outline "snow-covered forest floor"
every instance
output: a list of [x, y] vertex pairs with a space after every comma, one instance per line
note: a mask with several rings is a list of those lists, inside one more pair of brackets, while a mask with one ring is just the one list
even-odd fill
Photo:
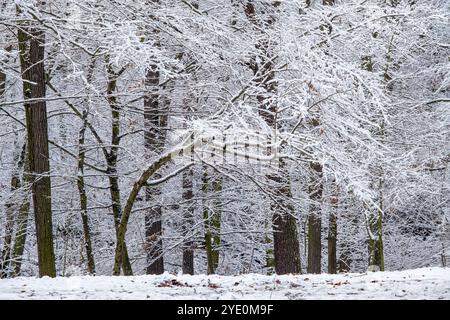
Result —
[[248, 274], [239, 276], [175, 275], [167, 273], [156, 276], [111, 277], [107, 276], [89, 277], [85, 276], [59, 277], [54, 279], [46, 277], [40, 279], [23, 277], [0, 280], [0, 299], [151, 299], [256, 299], [260, 300], [277, 299], [435, 299], [450, 300], [450, 273], [448, 269], [440, 268], [424, 268], [412, 270], [363, 274], [313, 275], [301, 275], [269, 276], [254, 274]]

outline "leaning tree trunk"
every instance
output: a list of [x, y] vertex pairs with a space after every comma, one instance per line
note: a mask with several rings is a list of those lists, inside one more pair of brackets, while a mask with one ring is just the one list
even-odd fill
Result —
[[19, 46], [24, 46], [23, 41], [29, 41], [29, 54], [21, 59], [29, 61], [22, 64], [22, 74], [25, 85], [30, 91], [31, 102], [25, 105], [26, 111], [26, 121], [28, 140], [28, 149], [30, 160], [30, 166], [32, 178], [32, 194], [37, 240], [39, 271], [40, 276], [56, 277], [55, 259], [53, 243], [52, 224], [51, 187], [50, 175], [47, 114], [45, 96], [46, 98], [45, 73], [44, 63], [45, 53], [45, 33], [34, 25], [26, 31], [19, 28]]

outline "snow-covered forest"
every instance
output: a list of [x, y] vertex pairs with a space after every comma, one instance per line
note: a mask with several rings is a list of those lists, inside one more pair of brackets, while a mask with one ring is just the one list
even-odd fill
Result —
[[450, 258], [450, 1], [444, 0], [0, 0], [0, 274], [3, 279], [21, 276], [131, 275], [172, 273], [234, 275], [257, 273], [261, 275], [385, 271], [447, 266]]

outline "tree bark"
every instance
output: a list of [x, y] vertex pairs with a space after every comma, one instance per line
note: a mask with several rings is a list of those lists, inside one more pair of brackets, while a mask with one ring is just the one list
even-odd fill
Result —
[[[0, 278], [6, 278], [11, 272], [10, 268], [13, 249], [12, 244], [14, 230], [14, 226], [16, 223], [16, 219], [20, 209], [21, 198], [22, 192], [18, 192], [22, 185], [20, 178], [20, 174], [23, 170], [26, 154], [26, 143], [25, 143], [20, 154], [16, 150], [16, 154], [13, 161], [17, 162], [17, 166], [14, 170], [11, 180], [11, 195], [5, 205], [6, 218], [5, 225], [5, 234], [3, 238], [3, 247], [0, 259]], [[17, 148], [17, 140], [14, 147]]]
[[[300, 273], [300, 255], [296, 221], [292, 214], [294, 209], [288, 202], [292, 198], [291, 194], [288, 174], [286, 170], [283, 170], [283, 163], [280, 161], [280, 169], [278, 173], [274, 174], [268, 174], [267, 178], [275, 185], [270, 192], [276, 199], [271, 205], [274, 243], [274, 259], [275, 271], [277, 274]], [[257, 49], [260, 53], [260, 58], [264, 61], [257, 63], [255, 58], [248, 64], [255, 75], [255, 85], [263, 89], [257, 96], [259, 114], [269, 127], [276, 131], [277, 123], [276, 118], [277, 110], [276, 93], [278, 89], [278, 85], [275, 79], [273, 55], [268, 40], [265, 36], [259, 41]], [[259, 29], [259, 23], [256, 18], [256, 12], [255, 7], [252, 1], [247, 1], [244, 7], [245, 14], [249, 20]], [[274, 25], [277, 17], [269, 16], [265, 27]], [[280, 5], [280, 1], [273, 1], [272, 5], [275, 9]], [[268, 148], [269, 155], [273, 151]]]
[[268, 177], [275, 183], [274, 194], [277, 200], [271, 207], [273, 214], [272, 220], [273, 228], [274, 250], [274, 260], [275, 272], [278, 274], [297, 274], [301, 273], [300, 255], [296, 220], [293, 215], [294, 211], [293, 206], [288, 202], [292, 197], [287, 173], [281, 163], [279, 175]]
[[78, 168], [78, 174], [77, 185], [79, 193], [80, 201], [80, 206], [81, 214], [84, 236], [84, 249], [86, 250], [87, 264], [87, 268], [90, 275], [95, 275], [95, 262], [92, 248], [91, 233], [89, 223], [87, 205], [87, 196], [85, 187], [84, 176], [85, 150], [84, 144], [85, 142], [85, 136], [87, 112], [85, 111], [83, 115], [83, 119], [84, 121], [79, 133], [79, 145]]
[[118, 225], [117, 240], [114, 262], [113, 275], [120, 275], [120, 270], [123, 258], [124, 258], [125, 240], [128, 224], [129, 218], [130, 218], [133, 206], [140, 191], [146, 184], [149, 178], [152, 176], [166, 164], [171, 160], [171, 153], [165, 154], [159, 157], [143, 172], [139, 178], [134, 184], [125, 204], [120, 221]]
[[26, 150], [24, 168], [22, 180], [23, 195], [23, 199], [20, 206], [17, 219], [17, 224], [13, 252], [12, 272], [12, 276], [19, 276], [21, 271], [22, 261], [27, 235], [28, 222], [29, 218], [30, 204], [30, 183], [31, 179], [30, 170], [30, 163], [29, 154]]
[[[214, 199], [211, 213], [206, 200], [209, 189], [209, 184], [208, 182], [209, 178], [206, 166], [203, 168], [202, 189], [204, 199], [203, 202], [203, 214], [205, 234], [205, 246], [207, 257], [207, 270], [208, 274], [213, 274], [215, 273], [219, 263], [219, 252], [217, 248], [220, 246], [221, 239], [220, 235], [221, 221], [221, 212], [222, 212], [220, 199]], [[223, 180], [222, 176], [213, 176], [211, 185], [216, 197], [220, 197], [220, 193], [222, 190], [222, 186]]]
[[[368, 231], [368, 263], [369, 267], [376, 266], [380, 271], [384, 271], [384, 263], [383, 240], [382, 233], [383, 213], [384, 201], [383, 191], [384, 181], [383, 164], [381, 161], [376, 164], [376, 175], [378, 175], [378, 184], [375, 180], [376, 187], [374, 188], [378, 189], [378, 207], [377, 209], [367, 207], [365, 208], [371, 212], [366, 216], [366, 220]], [[391, 58], [391, 47], [389, 46], [387, 57], [388, 62], [385, 66], [383, 74], [383, 79], [387, 84], [391, 79], [389, 72], [389, 65]], [[362, 68], [372, 73], [374, 64], [370, 55], [362, 58]], [[385, 135], [383, 118], [380, 114], [381, 123], [380, 124], [380, 129], [377, 129], [376, 135], [380, 143], [384, 145]], [[376, 211], [376, 213], [372, 213], [372, 209]]]
[[[144, 98], [144, 108], [145, 130], [144, 136], [145, 140], [145, 146], [147, 150], [149, 158], [156, 154], [160, 154], [164, 149], [167, 123], [167, 107], [164, 100], [159, 93], [160, 73], [156, 64], [151, 66], [146, 75], [146, 89], [150, 91]], [[147, 268], [147, 274], [160, 274], [164, 272], [163, 248], [162, 238], [162, 210], [161, 206], [158, 202], [158, 197], [161, 193], [160, 185], [146, 188], [146, 199], [152, 202], [151, 207], [146, 216], [146, 237], [147, 259], [149, 264]]]
[[183, 202], [187, 205], [183, 210], [183, 224], [182, 229], [183, 233], [182, 235], [184, 239], [183, 244], [183, 253], [182, 266], [183, 274], [194, 274], [194, 244], [190, 234], [192, 231], [192, 227], [194, 223], [194, 207], [192, 202], [193, 196], [193, 172], [191, 168], [183, 172], [183, 195], [182, 193]]
[[[27, 64], [28, 70], [21, 69], [24, 78], [24, 82], [30, 82], [29, 86], [31, 90], [30, 95], [30, 99], [39, 99], [32, 102], [25, 106], [26, 110], [26, 120], [28, 139], [28, 150], [30, 157], [30, 165], [32, 177], [32, 193], [37, 239], [39, 270], [39, 276], [56, 277], [54, 248], [53, 245], [52, 222], [51, 187], [49, 158], [48, 133], [46, 102], [43, 98], [46, 98], [45, 73], [44, 63], [45, 53], [45, 35], [43, 31], [35, 28], [29, 30], [29, 64]], [[23, 35], [19, 35], [19, 41], [25, 37]]]
[[328, 240], [328, 273], [333, 274], [337, 274], [337, 215], [338, 201], [338, 197], [337, 193], [331, 197], [330, 201], [332, 207], [329, 216]]
[[[168, 104], [164, 99], [160, 93], [160, 72], [158, 64], [154, 62], [147, 71], [145, 83], [146, 94], [144, 98], [144, 117], [145, 121], [144, 142], [149, 158], [157, 154], [161, 154], [164, 149], [166, 134]], [[147, 274], [160, 274], [164, 272], [163, 244], [162, 239], [163, 228], [162, 227], [162, 210], [161, 206], [158, 202], [161, 191], [161, 185], [146, 188], [146, 200], [152, 202], [150, 206], [152, 208], [146, 213], [145, 222], [145, 227], [146, 241], [145, 245], [147, 252]], [[150, 35], [156, 39], [155, 46], [160, 48], [159, 31], [153, 28]], [[160, 2], [159, 0], [150, 0], [154, 5], [158, 6]], [[157, 17], [150, 16], [155, 20]]]
[[[117, 90], [117, 77], [119, 76], [112, 68], [108, 56], [106, 56], [108, 82], [107, 91], [107, 97], [111, 110], [112, 121], [111, 124], [111, 148], [107, 156], [107, 171], [109, 182], [109, 187], [112, 203], [112, 207], [114, 222], [116, 233], [116, 237], [118, 237], [119, 226], [122, 213], [121, 200], [118, 175], [117, 171], [118, 153], [120, 141], [120, 117], [119, 106], [115, 94]], [[131, 265], [125, 240], [124, 239], [123, 248], [122, 267], [124, 275], [131, 275], [133, 274]]]
[[310, 164], [311, 169], [311, 173], [309, 185], [310, 203], [308, 222], [308, 273], [321, 273], [321, 251], [322, 247], [321, 242], [321, 207], [323, 187], [322, 182], [322, 166], [318, 163], [314, 162]]

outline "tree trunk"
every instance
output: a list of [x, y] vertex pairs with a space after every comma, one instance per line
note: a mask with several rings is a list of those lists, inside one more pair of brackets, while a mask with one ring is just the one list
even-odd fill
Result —
[[[17, 162], [17, 167], [15, 168], [12, 176], [10, 185], [12, 194], [5, 204], [6, 214], [5, 229], [5, 233], [3, 241], [3, 248], [1, 253], [0, 266], [0, 278], [6, 278], [10, 272], [9, 267], [11, 265], [12, 243], [15, 223], [17, 214], [20, 209], [21, 197], [22, 192], [18, 192], [18, 189], [22, 187], [21, 185], [20, 174], [23, 170], [26, 154], [26, 142], [21, 149], [20, 156], [17, 151], [15, 152], [14, 161]], [[14, 147], [17, 149], [17, 140]]]
[[384, 258], [382, 232], [382, 224], [383, 214], [381, 210], [377, 210], [377, 214], [369, 215], [368, 227], [369, 229], [368, 247], [369, 259], [368, 263], [369, 267], [373, 268], [375, 266], [380, 271], [384, 271]]
[[337, 193], [331, 197], [330, 201], [332, 207], [329, 216], [328, 240], [328, 273], [333, 274], [337, 274], [337, 215], [338, 201], [338, 197]]
[[[118, 152], [120, 140], [120, 115], [119, 108], [115, 94], [117, 90], [117, 77], [119, 76], [112, 68], [108, 56], [106, 56], [107, 72], [108, 78], [107, 95], [108, 102], [110, 106], [112, 119], [111, 126], [111, 130], [112, 134], [111, 139], [111, 148], [107, 156], [107, 171], [109, 182], [109, 187], [112, 203], [112, 207], [116, 236], [118, 239], [119, 226], [121, 218], [121, 200], [118, 175], [117, 170]], [[125, 240], [124, 239], [122, 255], [124, 256], [121, 258], [123, 274], [126, 275], [133, 275], [131, 264], [129, 260], [128, 252]]]
[[117, 241], [114, 260], [113, 275], [120, 275], [120, 270], [122, 262], [124, 249], [125, 238], [128, 226], [129, 219], [135, 202], [138, 195], [140, 191], [146, 184], [148, 180], [152, 176], [172, 159], [171, 154], [169, 153], [158, 157], [157, 160], [153, 161], [143, 172], [137, 181], [133, 185], [133, 187], [129, 194], [126, 202], [124, 207], [117, 234]]
[[[36, 228], [39, 269], [39, 276], [56, 277], [54, 248], [53, 245], [51, 191], [48, 138], [48, 130], [46, 104], [44, 99], [46, 95], [45, 76], [44, 62], [45, 54], [45, 35], [43, 31], [36, 29], [29, 29], [29, 65], [29, 71], [22, 69], [22, 73], [24, 78], [24, 82], [31, 82], [29, 85], [31, 90], [30, 95], [31, 99], [37, 99], [25, 106], [26, 110], [26, 120], [28, 139], [28, 150], [30, 157], [30, 166], [32, 177], [32, 194]], [[19, 35], [19, 43], [24, 37], [23, 35]]]
[[213, 180], [212, 184], [216, 199], [214, 199], [212, 216], [210, 218], [210, 224], [212, 239], [211, 261], [211, 273], [215, 273], [219, 263], [219, 253], [218, 249], [220, 245], [221, 241], [220, 233], [221, 227], [222, 206], [221, 195], [223, 184], [223, 177], [218, 173], [215, 174], [217, 175]]
[[194, 206], [192, 202], [193, 196], [193, 171], [191, 168], [183, 172], [183, 178], [182, 176], [183, 186], [183, 195], [182, 193], [183, 203], [187, 204], [183, 209], [183, 227], [182, 225], [183, 234], [182, 235], [184, 239], [183, 244], [183, 253], [182, 266], [183, 274], [194, 274], [194, 244], [191, 237], [192, 227], [194, 223]]
[[[207, 270], [208, 274], [213, 274], [215, 273], [219, 263], [219, 253], [217, 249], [220, 245], [221, 240], [220, 236], [221, 220], [221, 202], [219, 199], [215, 199], [213, 205], [211, 215], [206, 199], [208, 192], [208, 178], [207, 169], [205, 166], [202, 181], [202, 190], [204, 199], [203, 204], [203, 214], [205, 234], [205, 246], [207, 257]], [[213, 177], [212, 186], [216, 197], [220, 197], [218, 194], [222, 191], [222, 177], [220, 176]]]
[[6, 75], [1, 69], [0, 72], [0, 98], [2, 97], [5, 91], [6, 87]]
[[314, 273], [318, 274], [321, 273], [321, 248], [322, 250], [321, 241], [321, 207], [323, 186], [322, 183], [322, 166], [318, 163], [310, 163], [311, 171], [311, 175], [309, 184], [310, 204], [308, 220], [308, 269], [308, 273]]
[[[146, 270], [146, 274], [162, 274], [164, 271], [164, 266], [162, 242], [161, 235], [162, 237], [162, 224], [161, 215], [162, 217], [161, 207], [158, 205], [149, 209], [149, 211], [145, 217], [145, 231], [146, 239], [147, 261], [148, 264]], [[156, 218], [156, 221], [152, 220]], [[160, 193], [155, 193], [155, 195]]]
[[12, 272], [12, 276], [19, 276], [20, 274], [24, 249], [26, 241], [29, 215], [30, 207], [30, 199], [29, 192], [31, 179], [30, 170], [30, 160], [28, 151], [26, 151], [23, 176], [22, 179], [22, 187], [24, 190], [23, 194], [23, 198], [18, 214], [14, 245], [13, 254]]
[[[146, 188], [146, 200], [151, 202], [151, 208], [145, 217], [146, 237], [147, 260], [149, 264], [147, 267], [147, 274], [160, 274], [164, 272], [163, 246], [162, 239], [162, 210], [161, 206], [158, 202], [158, 198], [161, 193], [160, 185]], [[144, 99], [145, 137], [145, 145], [150, 156], [156, 154], [160, 154], [163, 150], [165, 142], [165, 130], [167, 118], [163, 103], [159, 93], [149, 93]], [[148, 89], [159, 92], [159, 72], [155, 64], [147, 73], [146, 82]]]
[[79, 133], [79, 146], [78, 169], [78, 175], [77, 184], [79, 193], [80, 201], [80, 206], [82, 222], [84, 234], [84, 247], [86, 251], [87, 263], [87, 268], [90, 275], [95, 275], [95, 262], [92, 247], [90, 226], [89, 225], [87, 205], [87, 197], [85, 188], [84, 175], [85, 151], [84, 143], [85, 141], [85, 136], [87, 112], [83, 112], [83, 125]]
[[[284, 164], [280, 161], [280, 170], [275, 174], [270, 174], [266, 176], [275, 185], [270, 192], [276, 199], [271, 205], [273, 229], [274, 247], [274, 257], [275, 271], [277, 274], [300, 273], [300, 259], [298, 238], [296, 220], [292, 215], [294, 210], [291, 204], [287, 203], [292, 197], [290, 189], [289, 179], [287, 171], [283, 169]], [[255, 75], [255, 85], [263, 89], [257, 96], [259, 114], [269, 127], [276, 131], [277, 127], [276, 117], [277, 111], [276, 95], [278, 88], [278, 84], [275, 78], [273, 55], [268, 39], [264, 36], [258, 43], [259, 58], [263, 60], [258, 64], [255, 59], [249, 63], [250, 67]], [[256, 19], [254, 5], [252, 1], [247, 1], [244, 7], [245, 13], [248, 19], [260, 30], [260, 26]], [[276, 17], [270, 16], [265, 27], [275, 25]], [[275, 8], [279, 6], [280, 2], [274, 1], [272, 5]], [[267, 151], [271, 155], [270, 146]], [[274, 38], [269, 41], [273, 42]]]
[[[278, 202], [272, 206], [273, 214], [273, 218], [272, 222], [273, 226], [274, 252], [274, 260], [275, 272], [278, 274], [297, 274], [301, 273], [298, 237], [296, 220], [293, 216], [294, 210], [291, 204], [283, 202]], [[282, 181], [287, 178], [284, 174], [281, 179], [277, 177], [278, 182], [283, 182], [280, 186], [275, 189], [277, 196], [292, 198], [291, 194], [290, 187], [287, 181]]]
[[[13, 271], [15, 276], [19, 276], [22, 262], [22, 258], [26, 240], [30, 203], [30, 198], [29, 194], [33, 180], [31, 169], [30, 138], [27, 136], [26, 149], [26, 155], [23, 176], [23, 185], [27, 190], [19, 210], [18, 224], [15, 236]], [[30, 68], [30, 40], [26, 25], [20, 25], [17, 36], [18, 38], [19, 58], [22, 77], [25, 81], [22, 82], [22, 91], [24, 100], [28, 100], [31, 99], [31, 84], [28, 79], [31, 79]], [[26, 102], [24, 106], [27, 117], [29, 118], [30, 103]], [[27, 135], [30, 131], [27, 119]], [[17, 12], [20, 13], [20, 9], [17, 5]]]
[[[164, 149], [166, 133], [168, 104], [160, 94], [160, 72], [157, 63], [151, 65], [146, 75], [145, 86], [148, 91], [144, 98], [144, 108], [145, 130], [144, 134], [145, 144], [149, 157], [160, 154]], [[164, 272], [163, 248], [162, 237], [162, 210], [161, 206], [158, 202], [158, 198], [161, 193], [160, 185], [146, 188], [146, 200], [152, 202], [151, 207], [145, 218], [146, 236], [147, 260], [149, 264], [147, 268], [147, 274], [160, 274]], [[155, 29], [152, 35], [159, 37], [158, 33]], [[157, 40], [155, 45], [160, 46]], [[154, 0], [155, 4], [160, 1]]]

